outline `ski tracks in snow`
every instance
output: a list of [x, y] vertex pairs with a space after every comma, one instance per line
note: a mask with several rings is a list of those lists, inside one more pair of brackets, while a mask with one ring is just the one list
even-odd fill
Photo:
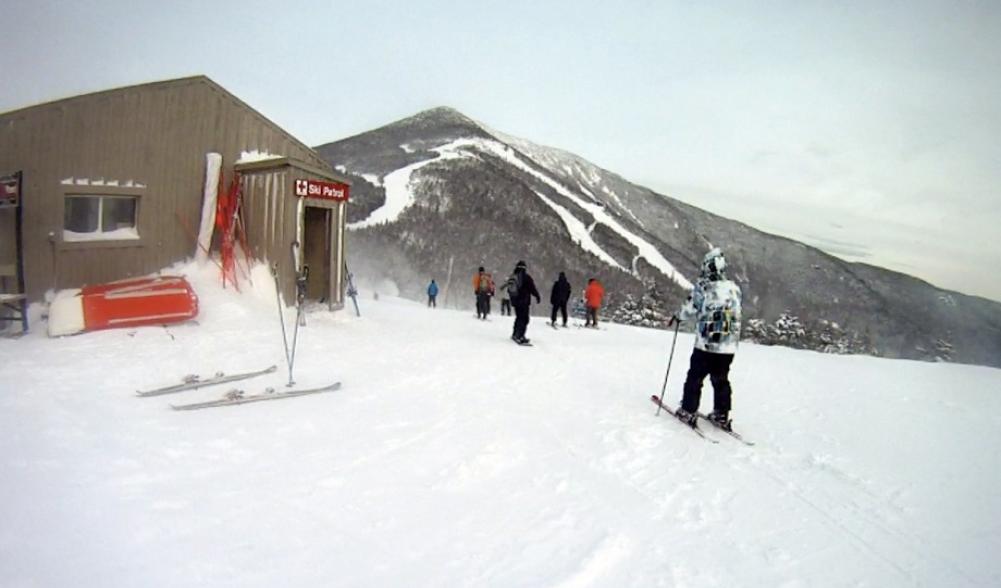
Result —
[[629, 539], [623, 535], [609, 535], [599, 542], [583, 561], [581, 568], [570, 577], [556, 585], [556, 588], [580, 588], [603, 585], [603, 579], [607, 574], [631, 555], [634, 549]]
[[[795, 567], [828, 550], [850, 548], [857, 556], [845, 555], [846, 567], [831, 572], [830, 580], [865, 583], [879, 578], [879, 582], [894, 585], [919, 585], [933, 578], [932, 585], [954, 585], [958, 578], [972, 586], [978, 582], [965, 573], [959, 565], [939, 553], [920, 536], [901, 530], [901, 520], [907, 513], [892, 501], [898, 490], [891, 489], [883, 494], [872, 490], [870, 482], [833, 464], [831, 456], [810, 454], [804, 458], [789, 454], [782, 448], [759, 443], [757, 447], [734, 453], [730, 464], [745, 476], [756, 476], [762, 483], [753, 485], [759, 489], [771, 487], [774, 491], [764, 492], [787, 502], [787, 509], [801, 511], [801, 524], [796, 527], [777, 528], [771, 536], [745, 537], [740, 550], [750, 552], [759, 551], [761, 556], [778, 569], [788, 568], [790, 581], [796, 576]], [[821, 545], [810, 542], [818, 533], [803, 530], [817, 525], [828, 528], [829, 542]], [[704, 502], [698, 502], [691, 512], [698, 513]], [[887, 573], [876, 575], [877, 567], [882, 567]], [[877, 566], [864, 564], [868, 560]]]
[[953, 585], [957, 577], [972, 585], [977, 583], [953, 562], [941, 556], [922, 539], [912, 533], [903, 533], [886, 514], [900, 511], [884, 500], [866, 490], [858, 480], [838, 472], [833, 475], [824, 467], [813, 467], [806, 477], [826, 478], [808, 487], [789, 480], [782, 472], [789, 470], [779, 466], [777, 462], [769, 460], [755, 468], [776, 486], [779, 492], [787, 494], [836, 534], [843, 536], [862, 555], [878, 562], [897, 576], [897, 580], [910, 585], [918, 585], [931, 578], [933, 585]]

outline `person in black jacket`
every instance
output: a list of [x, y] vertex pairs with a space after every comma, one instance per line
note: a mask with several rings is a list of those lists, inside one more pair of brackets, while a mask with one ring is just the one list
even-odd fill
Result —
[[550, 301], [552, 305], [551, 326], [556, 327], [557, 312], [560, 312], [562, 316], [562, 326], [567, 327], [567, 304], [571, 295], [572, 288], [566, 277], [564, 272], [560, 272], [558, 279], [554, 284], [551, 293]]
[[515, 318], [512, 336], [512, 340], [521, 345], [529, 344], [529, 340], [525, 336], [530, 314], [531, 296], [535, 298], [537, 303], [541, 303], [541, 298], [533, 279], [526, 271], [526, 265], [525, 261], [519, 261], [516, 265], [514, 272], [505, 285], [510, 296], [512, 305], [515, 311]]

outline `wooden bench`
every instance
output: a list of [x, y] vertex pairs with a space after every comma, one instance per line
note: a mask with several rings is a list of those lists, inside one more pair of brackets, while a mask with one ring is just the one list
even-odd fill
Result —
[[27, 298], [25, 294], [17, 291], [18, 287], [16, 265], [12, 264], [0, 265], [0, 306], [0, 310], [7, 309], [0, 313], [0, 323], [9, 322], [20, 322], [22, 327], [22, 333], [28, 332]]

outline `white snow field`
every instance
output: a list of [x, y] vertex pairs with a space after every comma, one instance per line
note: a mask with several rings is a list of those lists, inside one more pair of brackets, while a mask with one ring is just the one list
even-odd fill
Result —
[[[253, 393], [288, 380], [272, 281], [261, 267], [241, 295], [221, 288], [214, 266], [172, 268], [188, 275], [202, 300], [198, 324], [105, 331], [51, 340], [38, 320], [25, 338], [0, 340], [0, 586], [419, 586], [452, 587], [925, 586], [1001, 586], [1001, 369], [830, 355], [743, 344], [733, 365], [735, 427], [758, 445], [748, 448], [711, 429], [712, 445], [656, 411], [649, 397], [661, 390], [672, 333], [608, 324], [605, 330], [552, 329], [536, 316], [528, 330], [535, 347], [523, 348], [509, 341], [511, 319], [497, 315], [482, 323], [469, 312], [436, 310], [362, 289], [362, 317], [313, 309], [300, 333], [294, 374], [299, 388], [341, 380], [344, 388], [327, 394], [188, 412], [172, 411], [168, 405], [217, 398], [234, 386]], [[279, 372], [243, 382], [152, 398], [137, 398], [134, 391], [177, 382], [184, 374], [257, 369], [275, 364]], [[681, 334], [666, 397], [677, 404], [693, 340]], [[712, 392], [707, 381], [702, 408], [711, 408]]]

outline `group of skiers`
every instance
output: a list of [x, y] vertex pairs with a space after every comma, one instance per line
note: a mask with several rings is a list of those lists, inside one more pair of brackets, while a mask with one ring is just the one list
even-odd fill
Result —
[[[560, 272], [557, 280], [553, 285], [550, 298], [552, 308], [550, 325], [556, 327], [558, 315], [562, 320], [562, 326], [567, 327], [568, 318], [567, 305], [571, 296], [572, 288], [566, 277], [564, 272]], [[585, 316], [584, 327], [598, 328], [598, 316], [605, 294], [604, 287], [597, 278], [589, 278], [587, 286], [584, 290], [582, 300]]]
[[[519, 344], [526, 345], [531, 343], [526, 336], [527, 327], [530, 320], [530, 309], [532, 297], [541, 304], [541, 296], [533, 278], [527, 271], [527, 264], [522, 260], [517, 263], [511, 275], [501, 286], [502, 297], [501, 304], [502, 314], [510, 314], [510, 309], [514, 309], [515, 318], [511, 339]], [[476, 304], [477, 318], [485, 320], [490, 312], [490, 300], [498, 291], [492, 275], [481, 265], [472, 280]], [[566, 328], [568, 319], [567, 305], [571, 296], [572, 288], [564, 272], [560, 272], [550, 294], [551, 314], [550, 326], [556, 328], [558, 315], [562, 318], [562, 326]], [[604, 295], [604, 288], [597, 279], [591, 277], [582, 297], [586, 304], [586, 316], [585, 327], [597, 328], [598, 314]]]
[[[677, 418], [692, 427], [696, 426], [703, 382], [708, 375], [714, 389], [714, 409], [707, 417], [715, 425], [725, 430], [731, 430], [730, 412], [732, 392], [728, 375], [739, 341], [741, 318], [741, 291], [738, 285], [725, 276], [726, 261], [720, 248], [713, 248], [703, 258], [699, 276], [687, 299], [667, 323], [668, 327], [694, 320], [695, 342], [679, 408], [673, 412]], [[502, 314], [509, 314], [513, 306], [515, 317], [511, 339], [520, 345], [530, 345], [530, 340], [526, 336], [532, 298], [541, 304], [541, 298], [533, 278], [527, 271], [527, 263], [518, 261], [512, 274], [501, 286], [502, 299], [501, 304]], [[492, 275], [480, 266], [472, 281], [478, 319], [485, 320], [490, 313], [490, 300], [498, 291]], [[562, 318], [562, 326], [566, 328], [568, 319], [567, 306], [573, 289], [564, 272], [560, 272], [551, 290], [550, 301], [552, 308], [550, 325], [557, 328], [557, 317]], [[597, 328], [599, 312], [605, 295], [605, 289], [597, 278], [590, 278], [584, 291], [585, 327]], [[429, 306], [436, 306], [437, 285], [433, 279], [427, 289]]]

